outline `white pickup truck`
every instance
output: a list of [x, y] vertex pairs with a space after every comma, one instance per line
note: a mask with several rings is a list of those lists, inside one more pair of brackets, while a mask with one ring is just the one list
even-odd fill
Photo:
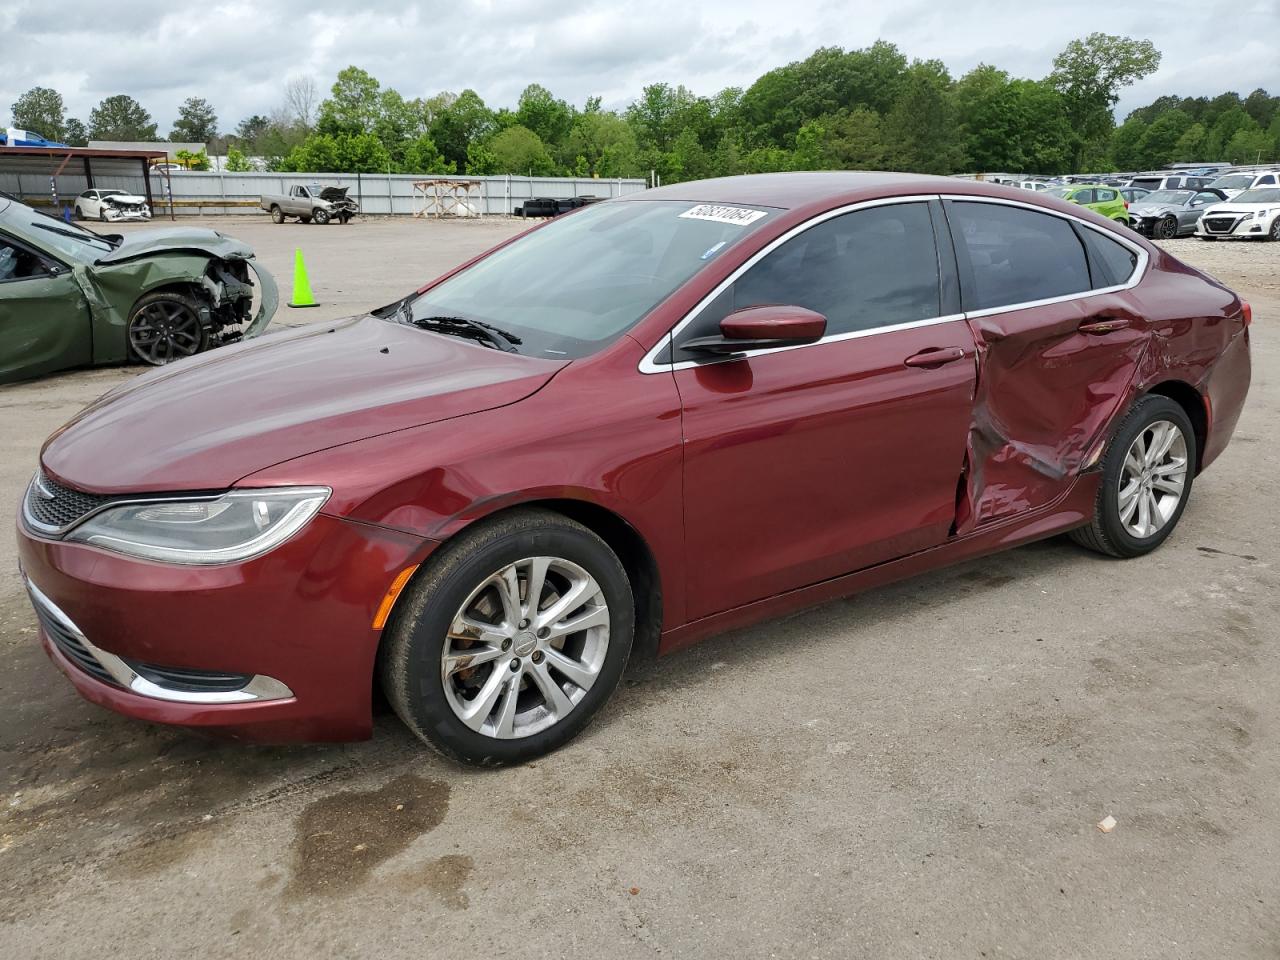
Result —
[[260, 207], [271, 214], [273, 222], [281, 225], [289, 217], [295, 217], [303, 223], [328, 224], [332, 219], [344, 224], [360, 211], [358, 205], [347, 196], [347, 187], [323, 187], [318, 184], [292, 186], [285, 195], [263, 194], [260, 199]]

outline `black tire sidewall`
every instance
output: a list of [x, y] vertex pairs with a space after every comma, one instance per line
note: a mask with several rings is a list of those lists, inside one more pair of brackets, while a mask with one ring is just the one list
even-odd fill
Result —
[[[389, 625], [393, 644], [406, 659], [402, 680], [410, 687], [390, 697], [408, 724], [437, 749], [456, 760], [479, 765], [499, 765], [531, 759], [563, 746], [585, 728], [619, 683], [630, 653], [634, 632], [634, 599], [623, 567], [609, 548], [590, 532], [573, 524], [553, 524], [518, 530], [481, 543], [477, 548], [455, 551], [419, 585], [422, 593], [403, 605], [404, 618]], [[501, 740], [470, 731], [455, 714], [445, 698], [440, 670], [444, 642], [451, 619], [474, 587], [507, 564], [533, 556], [556, 556], [584, 567], [602, 588], [611, 614], [609, 645], [604, 665], [594, 684], [566, 718], [549, 729], [525, 738]]]
[[[1150, 395], [1142, 399], [1126, 419], [1111, 442], [1104, 463], [1098, 511], [1098, 520], [1106, 537], [1121, 555], [1128, 557], [1140, 556], [1157, 548], [1171, 535], [1190, 499], [1198, 455], [1197, 442], [1194, 429], [1183, 407], [1163, 396]], [[1159, 532], [1149, 538], [1136, 538], [1127, 531], [1120, 519], [1117, 492], [1126, 454], [1138, 435], [1159, 419], [1174, 423], [1182, 432], [1188, 450], [1188, 469], [1184, 482], [1183, 495], [1174, 514]]]
[[[179, 303], [194, 314], [199, 322], [200, 316], [200, 304], [191, 298], [173, 291], [159, 291], [142, 296], [131, 309], [125, 331], [127, 356], [132, 360], [153, 367], [166, 366], [171, 360], [164, 364], [156, 364], [140, 355], [134, 347], [132, 336], [132, 327], [139, 313], [145, 306], [158, 301], [167, 300]], [[206, 351], [209, 347], [209, 331], [203, 324], [198, 322], [200, 332], [199, 346], [193, 355], [197, 355]], [[173, 360], [184, 358], [178, 357]]]

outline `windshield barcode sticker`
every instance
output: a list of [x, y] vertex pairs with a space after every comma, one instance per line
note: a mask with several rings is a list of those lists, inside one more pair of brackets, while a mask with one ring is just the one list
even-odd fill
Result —
[[708, 204], [700, 204], [678, 215], [682, 218], [704, 220], [740, 226], [746, 226], [767, 215], [766, 211], [754, 210], [731, 206]]

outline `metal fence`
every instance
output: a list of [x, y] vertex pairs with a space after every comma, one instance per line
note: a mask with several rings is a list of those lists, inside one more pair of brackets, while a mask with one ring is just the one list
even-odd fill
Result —
[[[428, 175], [181, 172], [167, 178], [154, 174], [150, 177], [155, 216], [168, 215], [169, 185], [176, 215], [213, 215], [243, 213], [256, 208], [261, 194], [286, 194], [292, 185], [319, 183], [325, 186], [346, 187], [365, 213], [375, 215], [409, 215], [415, 211], [413, 182], [432, 178]], [[645, 190], [646, 182], [639, 179], [553, 178], [549, 177], [494, 176], [461, 178], [480, 184], [480, 214], [485, 215], [510, 215], [524, 200], [536, 197], [565, 198], [587, 195], [606, 199]], [[28, 201], [48, 205], [51, 201], [50, 177], [31, 174], [0, 173], [0, 190]], [[84, 176], [68, 173], [55, 178], [59, 206], [72, 206], [75, 197], [89, 186]], [[129, 176], [94, 176], [93, 188], [118, 189], [144, 196], [146, 191], [142, 175]]]

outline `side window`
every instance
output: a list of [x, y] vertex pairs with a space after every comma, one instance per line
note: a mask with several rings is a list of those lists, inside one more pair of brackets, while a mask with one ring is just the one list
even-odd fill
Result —
[[1085, 204], [1093, 202], [1093, 197], [1094, 191], [1087, 189], [1082, 189], [1074, 192], [1069, 199], [1073, 202], [1079, 204]]
[[1116, 195], [1115, 191], [1108, 189], [1099, 189], [1095, 191], [1095, 202], [1110, 202], [1116, 200]]
[[1265, 175], [1258, 180], [1256, 186], [1269, 185], [1273, 185], [1277, 183], [1275, 175]]
[[1135, 269], [1138, 261], [1138, 254], [1130, 248], [1096, 230], [1082, 227], [1080, 231], [1089, 254], [1093, 275], [1092, 289], [1099, 289], [1121, 285], [1128, 281]]
[[950, 201], [947, 208], [961, 263], [964, 306], [968, 310], [981, 310], [1060, 297], [1089, 290], [1091, 285], [1084, 249], [1069, 221], [1060, 217], [1003, 204], [968, 201]]
[[797, 305], [819, 312], [827, 318], [827, 335], [857, 332], [940, 316], [940, 280], [937, 253], [928, 205], [923, 202], [908, 202], [854, 211], [828, 220], [799, 234], [753, 266], [719, 296], [691, 325], [689, 336], [711, 335], [725, 314], [745, 307], [769, 304]]
[[0, 284], [47, 275], [48, 271], [39, 257], [23, 248], [0, 238]]

